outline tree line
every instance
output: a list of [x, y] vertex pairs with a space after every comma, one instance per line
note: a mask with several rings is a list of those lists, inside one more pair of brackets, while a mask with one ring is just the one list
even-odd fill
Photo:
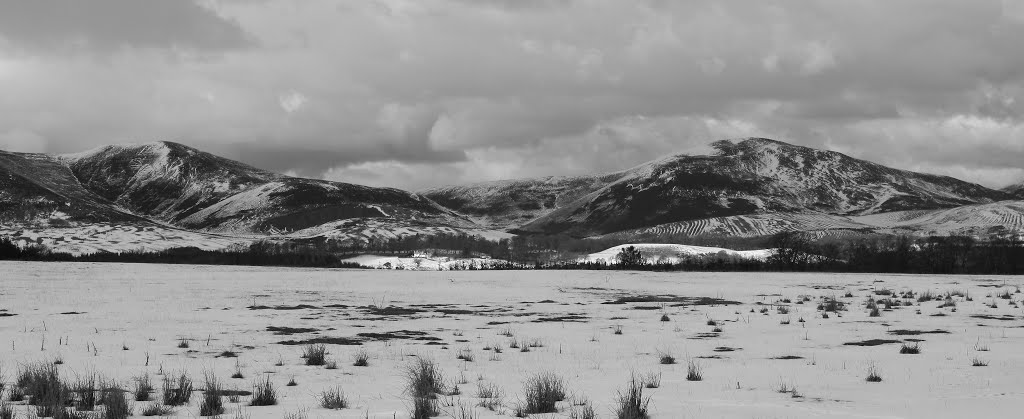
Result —
[[[678, 255], [672, 263], [647, 260], [640, 249], [628, 247], [617, 258], [625, 263], [610, 263], [603, 261], [580, 261], [580, 256], [628, 243], [624, 238], [581, 239], [562, 236], [516, 236], [495, 241], [463, 234], [414, 235], [353, 245], [344, 245], [327, 241], [287, 242], [257, 242], [249, 246], [215, 251], [192, 248], [179, 248], [156, 252], [97, 253], [84, 255], [57, 253], [36, 245], [19, 247], [10, 240], [0, 238], [0, 260], [70, 261], [313, 267], [360, 267], [344, 259], [361, 254], [412, 256], [414, 252], [425, 252], [452, 257], [490, 257], [508, 262], [489, 264], [488, 269], [619, 269], [673, 271], [795, 271], [939, 274], [1024, 274], [1024, 242], [1015, 237], [981, 240], [965, 236], [910, 237], [906, 236], [873, 236], [854, 239], [831, 238], [817, 239], [805, 234], [790, 232], [744, 241], [733, 237], [716, 242], [709, 236], [685, 237], [674, 240], [640, 239], [631, 242], [667, 243], [712, 246], [737, 249], [771, 248], [775, 251], [765, 260], [747, 259], [724, 253], [705, 255]], [[728, 246], [740, 243], [745, 246]]]

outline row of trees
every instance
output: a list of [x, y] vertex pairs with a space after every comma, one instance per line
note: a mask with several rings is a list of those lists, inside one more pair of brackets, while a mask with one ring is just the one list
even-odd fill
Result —
[[0, 238], [0, 260], [83, 262], [157, 263], [172, 264], [229, 265], [262, 266], [315, 267], [360, 268], [357, 264], [343, 261], [343, 256], [305, 245], [299, 245], [292, 243], [279, 243], [259, 242], [246, 247], [222, 250], [205, 250], [193, 247], [177, 248], [154, 252], [134, 251], [115, 253], [106, 252], [78, 255], [48, 251], [40, 246], [30, 246], [20, 247], [7, 238]]
[[521, 236], [495, 241], [464, 235], [411, 236], [356, 246], [342, 246], [325, 242], [258, 242], [247, 247], [218, 251], [184, 248], [153, 252], [101, 253], [77, 256], [50, 252], [39, 246], [19, 247], [8, 239], [0, 239], [0, 259], [52, 261], [77, 261], [323, 267], [358, 267], [342, 260], [355, 254], [392, 254], [408, 256], [425, 249], [448, 256], [487, 256], [511, 262], [507, 264], [489, 264], [492, 269], [621, 269], [731, 271], [808, 271], [949, 274], [1024, 274], [1024, 244], [1017, 237], [980, 241], [969, 237], [953, 236], [916, 238], [903, 236], [881, 236], [854, 240], [814, 239], [801, 233], [783, 233], [757, 241], [761, 248], [774, 248], [774, 253], [765, 260], [754, 260], [723, 254], [696, 256], [680, 255], [670, 263], [649, 260], [640, 249], [628, 245], [619, 254], [616, 263], [579, 261], [579, 256], [623, 244], [614, 239], [578, 239], [556, 236]]

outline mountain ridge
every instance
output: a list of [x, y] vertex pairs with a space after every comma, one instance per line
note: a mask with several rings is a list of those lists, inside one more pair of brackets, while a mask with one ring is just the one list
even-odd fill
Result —
[[[627, 237], [655, 234], [713, 234], [742, 237], [797, 230], [823, 235], [839, 235], [870, 231], [887, 234], [1012, 234], [1024, 230], [1024, 203], [1009, 190], [996, 190], [950, 177], [899, 170], [837, 153], [759, 137], [713, 142], [715, 153], [704, 155], [674, 154], [620, 171], [582, 176], [550, 176], [439, 187], [416, 192], [281, 175], [173, 142], [109, 145], [78, 153], [54, 155], [0, 152], [0, 233], [61, 245], [84, 234], [113, 235], [112, 243], [134, 243], [130, 226], [146, 237], [175, 237], [181, 242], [206, 237], [208, 248], [262, 239], [287, 240], [329, 240], [355, 244], [419, 234], [479, 234], [494, 238], [518, 234], [565, 234], [577, 237]], [[79, 244], [77, 248], [102, 249], [104, 244]]]
[[[650, 225], [706, 218], [760, 213], [813, 211], [839, 215], [851, 215], [912, 209], [935, 209], [1013, 199], [1012, 195], [946, 176], [924, 174], [890, 168], [835, 152], [818, 150], [763, 138], [751, 138], [736, 142], [725, 140], [713, 143], [719, 153], [711, 155], [676, 154], [604, 176], [600, 181], [593, 177], [574, 177], [575, 182], [591, 183], [594, 187], [580, 192], [576, 199], [538, 213], [534, 219], [518, 227], [519, 231], [534, 233], [566, 233], [578, 236], [598, 235]], [[425, 195], [441, 204], [458, 199], [451, 196], [473, 196], [480, 200], [490, 201], [492, 208], [501, 208], [500, 197], [523, 195], [509, 188], [486, 190], [478, 186], [456, 186], [422, 191]], [[501, 185], [538, 185], [543, 183], [524, 179], [506, 182]], [[532, 194], [549, 196], [557, 193], [556, 187]], [[504, 211], [521, 203], [511, 201], [504, 204]]]

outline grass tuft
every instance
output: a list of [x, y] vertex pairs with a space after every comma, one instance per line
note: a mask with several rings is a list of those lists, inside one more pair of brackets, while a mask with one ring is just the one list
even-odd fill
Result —
[[615, 415], [616, 419], [647, 419], [650, 417], [648, 412], [650, 400], [650, 396], [645, 397], [643, 393], [644, 389], [644, 385], [634, 375], [625, 391], [619, 391]]
[[161, 404], [157, 402], [152, 402], [144, 407], [141, 412], [142, 416], [169, 416], [174, 412], [173, 408]]
[[563, 379], [552, 373], [540, 373], [528, 378], [524, 386], [524, 410], [526, 414], [547, 413], [553, 413], [557, 412], [557, 402], [564, 400], [566, 396], [566, 387]]
[[364, 350], [360, 350], [354, 354], [353, 359], [354, 359], [353, 366], [361, 367], [365, 367], [369, 366], [369, 354]]
[[302, 356], [305, 360], [305, 364], [309, 366], [320, 366], [325, 365], [327, 350], [326, 345], [322, 344], [312, 344], [304, 347], [304, 352]]
[[920, 354], [920, 347], [918, 343], [909, 344], [903, 343], [900, 350], [899, 354]]
[[213, 373], [207, 372], [204, 377], [204, 385], [205, 389], [203, 399], [200, 405], [200, 416], [218, 416], [224, 413], [224, 409], [222, 399], [223, 390], [219, 382]]
[[135, 401], [149, 401], [154, 388], [148, 374], [144, 373], [134, 378], [135, 387], [134, 388], [133, 393]]
[[262, 380], [257, 380], [253, 385], [253, 394], [250, 403], [251, 406], [269, 406], [278, 404], [276, 391], [268, 375]]
[[348, 408], [349, 404], [347, 397], [340, 387], [336, 387], [336, 388], [325, 390], [319, 395], [318, 400], [319, 403], [322, 408], [336, 410]]
[[687, 370], [686, 381], [703, 381], [703, 368], [694, 360], [691, 359], [687, 361]]
[[865, 381], [872, 382], [881, 382], [882, 378], [879, 373], [876, 366], [872, 364], [868, 368], [868, 374]]
[[163, 404], [170, 406], [178, 406], [186, 404], [189, 402], [193, 388], [193, 384], [186, 372], [181, 372], [176, 380], [169, 376], [164, 376], [163, 381]]

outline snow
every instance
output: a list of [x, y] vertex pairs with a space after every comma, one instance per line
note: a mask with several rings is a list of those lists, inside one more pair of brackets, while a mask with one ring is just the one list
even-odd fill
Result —
[[[403, 368], [416, 356], [435, 360], [450, 384], [466, 379], [454, 404], [465, 403], [483, 419], [505, 417], [475, 406], [476, 382], [494, 383], [504, 390], [506, 407], [521, 399], [523, 382], [534, 372], [552, 372], [565, 379], [570, 395], [591, 400], [599, 418], [613, 417], [614, 400], [633, 374], [661, 373], [661, 388], [648, 389], [652, 418], [1007, 418], [1024, 409], [1024, 327], [1021, 310], [998, 298], [998, 308], [989, 308], [987, 294], [1024, 285], [1022, 277], [803, 274], [799, 273], [671, 273], [548, 271], [418, 272], [112, 264], [76, 264], [1, 262], [0, 311], [0, 340], [4, 343], [3, 370], [10, 384], [20, 365], [62, 357], [61, 374], [72, 380], [91, 370], [127, 385], [138, 374], [149, 374], [160, 391], [160, 370], [172, 373], [186, 371], [200, 383], [205, 370], [215, 373], [228, 388], [248, 390], [256, 378], [269, 377], [279, 393], [279, 405], [259, 408], [224, 401], [229, 419], [239, 411], [254, 419], [276, 419], [305, 410], [309, 418], [409, 418], [409, 401], [404, 392]], [[328, 345], [328, 357], [339, 362], [337, 371], [303, 365], [302, 347], [276, 343], [317, 337], [357, 337], [359, 333], [384, 333], [404, 330], [422, 332], [445, 343], [406, 339], [364, 342], [361, 346]], [[958, 310], [940, 309], [938, 301], [927, 301], [869, 317], [863, 304], [874, 289], [967, 291], [975, 301], [955, 297]], [[602, 304], [626, 295], [717, 297], [742, 304], [674, 306], [670, 303]], [[920, 355], [900, 355], [898, 343], [869, 347], [843, 345], [854, 340], [922, 338]], [[339, 386], [349, 398], [352, 407], [334, 412], [320, 408], [315, 399], [321, 391]], [[820, 298], [834, 296], [852, 308], [825, 320], [815, 308]], [[409, 315], [371, 315], [366, 307], [374, 304], [423, 310]], [[525, 353], [508, 348], [507, 328], [521, 341], [540, 340], [544, 345]], [[195, 393], [190, 404], [174, 409], [173, 418], [197, 417], [201, 393]], [[685, 380], [688, 357], [702, 366], [705, 378], [698, 383]], [[267, 331], [267, 326], [312, 328], [318, 331], [284, 336]], [[950, 333], [900, 337], [888, 332], [896, 330], [944, 330]], [[371, 354], [369, 367], [351, 367], [351, 356], [359, 350]], [[884, 379], [879, 383], [864, 382], [868, 366], [875, 365]], [[477, 356], [474, 362], [457, 361], [455, 353], [466, 348]], [[679, 364], [659, 365], [659, 351], [673, 354]], [[795, 387], [801, 397], [776, 392], [782, 382]], [[564, 401], [559, 414], [533, 417], [566, 418], [572, 408]], [[709, 335], [708, 318], [720, 323], [723, 332]], [[569, 315], [583, 317], [578, 321], [535, 321]], [[312, 308], [250, 310], [252, 305]], [[238, 361], [245, 379], [229, 379]], [[228, 348], [240, 354], [238, 358], [215, 357]], [[17, 417], [29, 417], [23, 404], [15, 403]], [[779, 314], [771, 304], [788, 305], [790, 314]], [[971, 367], [974, 357], [988, 361], [988, 367]], [[482, 349], [495, 344], [505, 349], [499, 355]], [[190, 339], [190, 349], [176, 348], [180, 338]], [[1010, 316], [1003, 321], [971, 316]], [[804, 359], [771, 359], [782, 356], [800, 356]], [[293, 376], [298, 387], [284, 386]], [[136, 414], [148, 403], [135, 403]], [[795, 304], [805, 294], [811, 302]], [[623, 335], [611, 332], [620, 325]]]
[[715, 247], [708, 247], [673, 244], [653, 244], [641, 243], [637, 244], [624, 244], [582, 257], [579, 261], [588, 262], [602, 261], [611, 264], [618, 264], [617, 255], [626, 247], [632, 246], [640, 250], [641, 254], [647, 258], [647, 263], [651, 264], [659, 262], [672, 263], [677, 263], [689, 256], [719, 255], [736, 257], [748, 259], [763, 260], [767, 259], [772, 253], [771, 249], [740, 251]]
[[473, 269], [479, 269], [504, 263], [507, 261], [485, 258], [454, 258], [419, 255], [408, 257], [365, 255], [360, 255], [343, 261], [347, 262], [356, 263], [364, 267], [379, 269], [412, 270], [425, 271], [443, 271]]

